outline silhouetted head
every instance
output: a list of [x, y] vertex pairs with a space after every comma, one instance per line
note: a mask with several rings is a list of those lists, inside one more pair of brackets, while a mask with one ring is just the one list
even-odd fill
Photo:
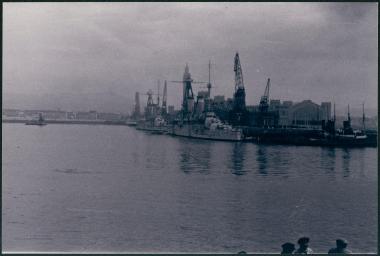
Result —
[[240, 251], [239, 253], [238, 251], [238, 255], [243, 255], [248, 254], [244, 251]]
[[299, 247], [308, 247], [308, 244], [310, 239], [307, 237], [302, 237], [298, 240], [298, 244], [301, 246]]
[[337, 238], [336, 243], [337, 248], [346, 248], [348, 244], [348, 242], [344, 239], [338, 239]]
[[293, 252], [295, 249], [295, 245], [292, 243], [286, 242], [288, 243], [284, 243], [282, 246], [282, 252], [280, 253], [285, 254], [289, 254], [293, 253]]

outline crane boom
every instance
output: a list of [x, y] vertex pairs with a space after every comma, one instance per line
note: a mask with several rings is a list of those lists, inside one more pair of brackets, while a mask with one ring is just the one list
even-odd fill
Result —
[[269, 99], [269, 95], [270, 83], [270, 78], [268, 78], [267, 83], [265, 90], [264, 97], [266, 97], [267, 101]]
[[268, 103], [269, 99], [270, 80], [270, 78], [268, 78], [267, 83], [264, 94], [261, 98], [259, 108], [261, 112], [267, 112], [269, 105]]

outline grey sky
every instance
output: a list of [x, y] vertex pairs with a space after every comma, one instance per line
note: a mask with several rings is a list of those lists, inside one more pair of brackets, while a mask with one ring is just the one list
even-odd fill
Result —
[[[3, 3], [3, 86], [4, 98], [8, 95], [29, 94], [31, 98], [47, 94], [66, 95], [72, 94], [81, 95], [95, 94], [104, 97], [121, 96], [132, 99], [135, 91], [145, 92], [149, 89], [156, 89], [157, 80], [180, 80], [187, 62], [194, 80], [206, 81], [208, 76], [208, 59], [212, 62], [212, 82], [216, 87], [212, 95], [221, 94], [232, 97], [234, 85], [233, 60], [236, 50], [240, 55], [248, 104], [257, 104], [264, 91], [267, 77], [273, 81], [269, 97], [296, 101], [310, 99], [318, 103], [322, 101], [335, 101], [342, 109], [348, 103], [357, 108], [364, 100], [368, 107], [377, 108], [377, 37], [378, 3]], [[168, 104], [180, 105], [182, 89], [180, 84], [170, 84], [168, 90]], [[82, 104], [86, 104], [87, 97], [82, 97]], [[66, 108], [64, 104], [51, 107]]]

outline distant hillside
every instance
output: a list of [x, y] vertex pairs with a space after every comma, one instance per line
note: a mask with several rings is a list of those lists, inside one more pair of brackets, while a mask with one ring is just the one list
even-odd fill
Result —
[[86, 94], [80, 93], [76, 94], [72, 93], [65, 93], [63, 94], [27, 95], [28, 94], [3, 94], [3, 108], [26, 109], [49, 109], [53, 110], [58, 109], [70, 111], [85, 111], [94, 110], [102, 112], [116, 112], [127, 113], [131, 111], [133, 107], [133, 100], [129, 97], [112, 93], [90, 93]]

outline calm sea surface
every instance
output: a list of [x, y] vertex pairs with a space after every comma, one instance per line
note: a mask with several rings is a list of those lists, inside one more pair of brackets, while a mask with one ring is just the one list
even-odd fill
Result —
[[300, 236], [311, 236], [310, 247], [316, 252], [324, 253], [335, 244], [335, 238], [346, 238], [349, 242], [349, 248], [354, 252], [377, 252], [377, 148], [351, 149], [290, 146], [205, 141], [159, 135], [152, 135], [124, 126], [67, 125], [27, 126], [20, 124], [3, 124], [2, 137], [2, 246], [4, 251], [77, 252], [235, 252], [243, 250], [250, 252], [279, 252], [283, 243], [289, 241], [295, 243]]

